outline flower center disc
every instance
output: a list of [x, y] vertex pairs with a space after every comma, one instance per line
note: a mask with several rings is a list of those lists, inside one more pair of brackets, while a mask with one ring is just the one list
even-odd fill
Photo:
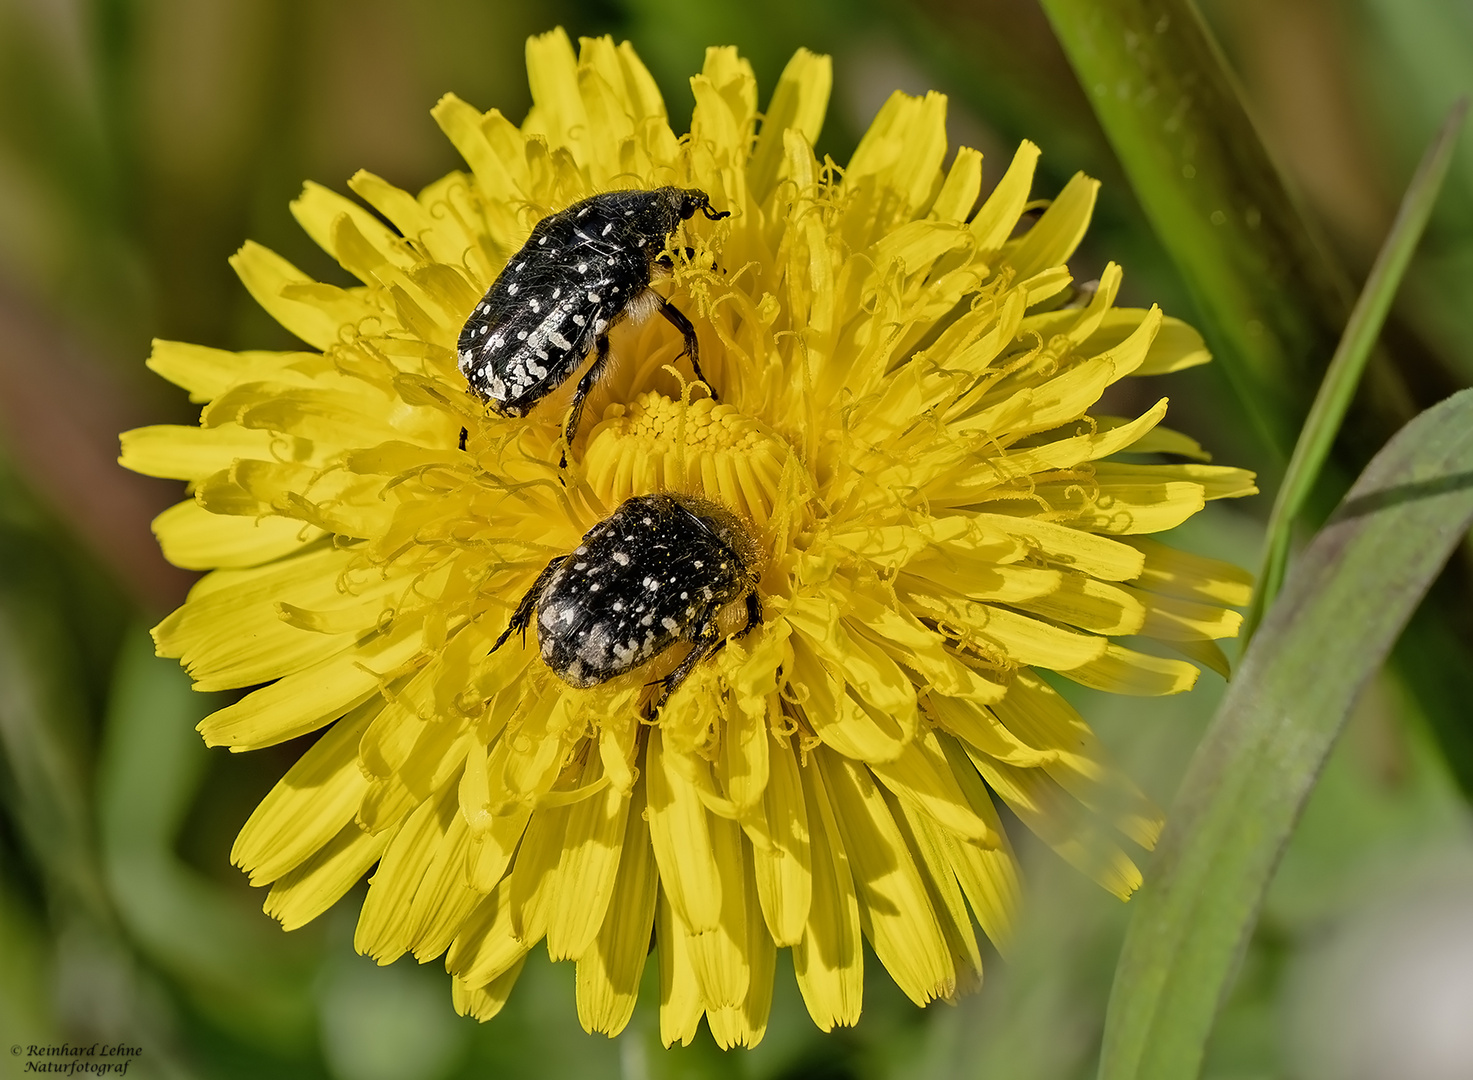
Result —
[[703, 398], [685, 404], [652, 391], [637, 396], [630, 404], [611, 404], [590, 436], [584, 458], [588, 484], [607, 506], [616, 506], [632, 495], [671, 491], [704, 497], [722, 504], [745, 517], [760, 530], [771, 519], [785, 461], [792, 455], [788, 445], [765, 425], [731, 406]]

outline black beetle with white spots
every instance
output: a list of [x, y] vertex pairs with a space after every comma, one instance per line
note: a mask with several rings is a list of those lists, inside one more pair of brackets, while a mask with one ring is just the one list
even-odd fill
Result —
[[597, 357], [578, 383], [564, 429], [566, 446], [571, 446], [585, 399], [609, 361], [609, 329], [625, 316], [640, 319], [658, 310], [684, 337], [684, 350], [701, 382], [696, 332], [683, 313], [648, 287], [659, 271], [670, 267], [664, 246], [681, 223], [700, 211], [711, 221], [727, 217], [729, 212], [712, 210], [706, 192], [664, 186], [660, 189], [615, 191], [593, 196], [540, 220], [525, 245], [513, 256], [466, 321], [458, 340], [458, 366], [472, 390], [500, 415], [519, 418], [568, 379], [593, 349]]
[[535, 614], [541, 658], [556, 675], [574, 687], [587, 688], [628, 673], [682, 641], [690, 643], [690, 651], [662, 680], [652, 706], [657, 710], [703, 659], [724, 644], [718, 625], [719, 612], [727, 605], [746, 596], [746, 623], [736, 636], [744, 635], [761, 622], [761, 603], [755, 591], [758, 573], [756, 545], [734, 513], [705, 500], [670, 493], [632, 496], [587, 532], [573, 553], [551, 560], [521, 601], [491, 651], [496, 651], [514, 631], [524, 634]]

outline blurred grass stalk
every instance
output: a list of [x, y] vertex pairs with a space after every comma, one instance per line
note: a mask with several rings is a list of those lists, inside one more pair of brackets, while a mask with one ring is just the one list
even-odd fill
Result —
[[[1224, 368], [1267, 444], [1287, 459], [1349, 308], [1349, 289], [1297, 207], [1247, 113], [1227, 64], [1192, 0], [1040, 0], [1155, 232], [1181, 272], [1215, 342]], [[1395, 417], [1382, 417], [1382, 439], [1412, 415], [1410, 406], [1402, 406]]]
[[1269, 519], [1258, 586], [1245, 630], [1245, 640], [1250, 637], [1282, 586], [1288, 559], [1294, 523], [1300, 516], [1330, 452], [1385, 320], [1445, 181], [1469, 105], [1465, 97], [1454, 105], [1426, 152], [1403, 199], [1396, 218], [1351, 315], [1296, 444]]
[[[1291, 195], [1249, 117], [1231, 72], [1193, 0], [1039, 0], [1146, 214], [1190, 290], [1217, 358], [1263, 438], [1284, 460], [1290, 456], [1349, 313], [1351, 288]], [[1473, 796], [1473, 734], [1466, 723], [1466, 702], [1473, 698], [1473, 671], [1462, 658], [1473, 644], [1468, 568], [1455, 563], [1444, 579], [1454, 587], [1435, 590], [1409, 625], [1396, 652], [1398, 667], [1465, 793]], [[1358, 474], [1377, 449], [1417, 411], [1405, 378], [1377, 351], [1352, 407], [1353, 419], [1337, 441], [1306, 508], [1309, 516], [1323, 518], [1350, 477]]]

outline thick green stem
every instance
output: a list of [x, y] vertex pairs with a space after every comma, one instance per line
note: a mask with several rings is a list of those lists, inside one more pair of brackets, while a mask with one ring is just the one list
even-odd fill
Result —
[[[1152, 225], [1178, 267], [1197, 304], [1218, 357], [1266, 441], [1287, 459], [1348, 315], [1350, 288], [1308, 228], [1254, 127], [1227, 66], [1192, 0], [1042, 0], [1042, 4]], [[1379, 443], [1413, 412], [1408, 394], [1383, 373], [1371, 396]], [[1345, 463], [1356, 472], [1364, 460]]]

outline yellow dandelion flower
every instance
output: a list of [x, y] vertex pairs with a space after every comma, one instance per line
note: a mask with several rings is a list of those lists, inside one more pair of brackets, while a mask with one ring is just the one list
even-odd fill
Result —
[[[689, 1042], [703, 1016], [721, 1046], [756, 1044], [766, 1028], [777, 948], [790, 948], [802, 997], [819, 1028], [855, 1023], [861, 1010], [863, 941], [915, 1003], [954, 996], [981, 978], [977, 926], [1003, 947], [1020, 884], [995, 799], [1109, 891], [1127, 897], [1141, 876], [1109, 831], [1150, 847], [1159, 813], [1111, 767], [1087, 725], [1038, 670], [1102, 690], [1153, 696], [1190, 689], [1202, 664], [1226, 668], [1214, 640], [1235, 635], [1249, 586], [1242, 572], [1148, 540], [1218, 499], [1254, 492], [1249, 473], [1205, 464], [1191, 440], [1163, 429], [1164, 399], [1136, 419], [1088, 415], [1111, 382], [1206, 361], [1198, 334], [1158, 311], [1115, 306], [1122, 271], [1108, 266], [1094, 290], [1072, 288], [1067, 262], [1088, 225], [1097, 184], [1080, 174], [1024, 229], [1038, 148], [1025, 142], [980, 209], [982, 155], [963, 147], [945, 169], [944, 97], [892, 95], [844, 169], [813, 155], [830, 88], [829, 59], [800, 50], [761, 115], [751, 66], [730, 48], [708, 50], [688, 136], [674, 134], [652, 78], [629, 45], [585, 39], [578, 55], [560, 30], [528, 42], [533, 107], [521, 126], [447, 96], [433, 115], [469, 165], [413, 195], [363, 172], [348, 183], [368, 207], [311, 184], [291, 208], [302, 225], [361, 285], [318, 284], [270, 251], [248, 243], [233, 261], [250, 293], [309, 349], [236, 353], [158, 341], [149, 365], [203, 404], [200, 427], [146, 427], [123, 436], [123, 463], [139, 472], [189, 481], [191, 497], [155, 522], [169, 559], [210, 573], [154, 632], [160, 654], [180, 659], [201, 690], [258, 687], [199, 725], [207, 743], [242, 751], [322, 733], [245, 824], [232, 854], [287, 929], [314, 919], [372, 870], [355, 945], [380, 962], [445, 957], [457, 1010], [485, 1019], [502, 1007], [531, 948], [576, 961], [577, 1009], [586, 1029], [616, 1034], [628, 1023], [654, 934], [663, 1040]], [[614, 366], [593, 390], [565, 472], [557, 467], [572, 381], [518, 420], [489, 414], [457, 371], [456, 336], [480, 298], [541, 218], [600, 191], [665, 186], [700, 189], [730, 218], [686, 221], [671, 239], [673, 302], [695, 322], [715, 402], [681, 359], [682, 337], [658, 319], [614, 329]], [[670, 670], [680, 650], [588, 690], [563, 684], [518, 636], [491, 650], [537, 573], [631, 496], [665, 491], [700, 497], [740, 515], [761, 550], [761, 626], [711, 655], [653, 716], [650, 683]], [[1186, 463], [1156, 464], [1130, 453], [1168, 452]]]

